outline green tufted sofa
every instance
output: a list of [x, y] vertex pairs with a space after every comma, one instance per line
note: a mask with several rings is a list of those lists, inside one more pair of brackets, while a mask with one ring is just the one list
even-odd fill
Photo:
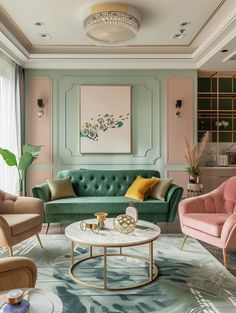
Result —
[[50, 201], [50, 191], [47, 183], [36, 186], [32, 189], [34, 197], [44, 200], [45, 222], [49, 223], [54, 222], [60, 222], [67, 223], [94, 217], [94, 213], [101, 211], [105, 211], [109, 213], [109, 217], [113, 217], [123, 213], [130, 202], [133, 202], [138, 210], [139, 218], [145, 220], [153, 222], [170, 222], [174, 221], [177, 212], [178, 204], [182, 197], [183, 189], [177, 185], [171, 184], [168, 190], [165, 201], [158, 200], [149, 198], [144, 201], [139, 201], [126, 198], [124, 195], [129, 187], [138, 175], [148, 178], [155, 176], [160, 177], [159, 171], [153, 170], [101, 170], [78, 169], [74, 170], [66, 170], [58, 173], [57, 178], [70, 177], [74, 190], [78, 197], [72, 198], [66, 198]]

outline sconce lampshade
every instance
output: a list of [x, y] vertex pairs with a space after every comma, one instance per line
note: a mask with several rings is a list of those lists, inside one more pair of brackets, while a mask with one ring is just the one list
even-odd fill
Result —
[[90, 10], [90, 14], [85, 18], [84, 23], [84, 28], [88, 36], [94, 40], [99, 44], [112, 45], [118, 45], [123, 42], [130, 40], [135, 37], [139, 29], [140, 25], [140, 17], [138, 13], [134, 8], [129, 5], [122, 3], [103, 3], [101, 4], [95, 4], [91, 6]]

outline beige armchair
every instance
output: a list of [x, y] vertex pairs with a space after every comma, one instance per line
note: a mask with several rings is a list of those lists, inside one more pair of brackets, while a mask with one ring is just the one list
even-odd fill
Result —
[[0, 259], [0, 292], [7, 290], [21, 288], [30, 288], [35, 287], [36, 280], [37, 276], [37, 268], [35, 264], [31, 259], [24, 257], [15, 257], [9, 258]]
[[34, 198], [30, 197], [24, 197], [12, 195], [7, 193], [0, 190], [0, 245], [7, 247], [9, 252], [9, 256], [13, 256], [13, 251], [12, 246], [34, 235], [36, 235], [40, 245], [42, 248], [42, 244], [40, 240], [39, 233], [41, 231], [44, 211], [43, 202], [39, 199]]

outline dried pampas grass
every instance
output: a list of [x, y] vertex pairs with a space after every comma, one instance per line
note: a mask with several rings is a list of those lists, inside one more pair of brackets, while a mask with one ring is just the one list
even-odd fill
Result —
[[193, 146], [190, 142], [186, 137], [184, 138], [187, 150], [187, 154], [184, 155], [188, 165], [187, 169], [189, 173], [198, 174], [199, 174], [199, 164], [204, 150], [207, 142], [208, 142], [209, 138], [209, 132], [206, 132], [202, 137], [201, 142], [194, 145]]

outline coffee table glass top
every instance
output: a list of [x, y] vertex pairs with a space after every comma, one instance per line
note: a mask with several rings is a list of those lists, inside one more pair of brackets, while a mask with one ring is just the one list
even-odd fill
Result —
[[[66, 227], [65, 232], [66, 236], [73, 241], [83, 244], [87, 245], [98, 246], [102, 246], [117, 247], [124, 246], [122, 247], [133, 245], [131, 246], [143, 244], [148, 242], [153, 241], [159, 237], [161, 232], [160, 228], [156, 225], [152, 223], [145, 221], [139, 220], [134, 231], [132, 233], [124, 234], [114, 230], [113, 223], [114, 218], [109, 218], [105, 220], [105, 230], [100, 230], [99, 233], [95, 233], [91, 230], [82, 231], [80, 227], [80, 221], [73, 223]], [[97, 223], [97, 219], [90, 219], [84, 221], [87, 223]]]

